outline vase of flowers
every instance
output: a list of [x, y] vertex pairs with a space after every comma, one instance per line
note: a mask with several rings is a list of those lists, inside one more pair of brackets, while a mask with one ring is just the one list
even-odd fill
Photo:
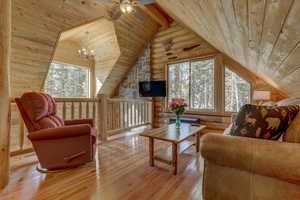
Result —
[[185, 111], [185, 107], [187, 107], [187, 105], [184, 101], [184, 99], [180, 98], [174, 98], [171, 103], [170, 106], [171, 111], [176, 115], [176, 128], [178, 128], [179, 129], [181, 125], [181, 118], [180, 120], [181, 115], [183, 115]]

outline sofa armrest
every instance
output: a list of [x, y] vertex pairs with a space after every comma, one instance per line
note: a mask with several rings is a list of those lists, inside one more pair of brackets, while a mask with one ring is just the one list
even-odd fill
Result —
[[294, 143], [290, 143], [267, 140], [242, 137], [221, 135], [217, 134], [207, 134], [201, 138], [201, 154], [204, 158], [204, 159], [219, 165], [235, 168], [266, 176], [273, 177], [284, 180], [294, 182], [300, 181], [300, 144]]
[[33, 141], [38, 140], [47, 140], [64, 138], [69, 137], [75, 137], [85, 135], [90, 135], [91, 133], [91, 129], [90, 125], [86, 124], [82, 124], [84, 125], [79, 125], [67, 126], [55, 128], [44, 129], [37, 131], [29, 133], [28, 138]]
[[94, 127], [95, 123], [94, 124], [94, 119], [90, 118], [86, 119], [82, 119], [70, 120], [65, 120], [64, 122], [66, 126], [74, 125], [87, 124], [88, 124], [92, 127]]

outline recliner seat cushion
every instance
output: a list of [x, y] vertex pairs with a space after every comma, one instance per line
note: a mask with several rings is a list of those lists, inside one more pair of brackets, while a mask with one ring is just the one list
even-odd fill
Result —
[[242, 136], [256, 138], [270, 139], [275, 140], [279, 139], [281, 135], [285, 133], [288, 128], [290, 123], [295, 117], [299, 111], [299, 105], [291, 106], [284, 106], [280, 107], [274, 106], [263, 106], [249, 105], [250, 104], [243, 106], [238, 114], [236, 119], [230, 131], [230, 135], [235, 136]]

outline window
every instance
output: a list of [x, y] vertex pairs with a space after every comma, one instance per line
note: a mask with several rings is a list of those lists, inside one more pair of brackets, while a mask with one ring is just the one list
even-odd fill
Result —
[[228, 112], [238, 112], [241, 107], [246, 104], [249, 104], [251, 100], [250, 98], [251, 92], [251, 84], [246, 81], [226, 67], [225, 70], [225, 111]]
[[204, 59], [202, 60], [197, 60], [191, 61], [172, 64], [168, 64], [168, 95], [169, 101], [173, 98], [184, 98], [189, 105], [189, 109], [194, 110], [214, 110], [214, 59]]
[[190, 105], [191, 109], [202, 109], [213, 110], [214, 108], [214, 59], [210, 59], [206, 60], [202, 60], [191, 62], [191, 88], [190, 86], [191, 96]]
[[61, 63], [57, 63], [53, 62], [55, 63], [51, 63], [48, 75], [45, 86], [45, 91], [55, 97], [62, 98], [89, 98], [89, 69], [87, 68], [79, 67]]

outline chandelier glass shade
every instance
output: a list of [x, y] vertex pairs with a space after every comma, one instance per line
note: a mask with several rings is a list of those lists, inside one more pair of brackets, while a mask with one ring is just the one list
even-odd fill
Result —
[[87, 48], [82, 47], [84, 48], [79, 49], [78, 52], [79, 57], [86, 59], [94, 59], [95, 55], [95, 51], [93, 50], [91, 50]]
[[134, 10], [133, 5], [131, 2], [132, 1], [126, 0], [125, 0], [121, 2], [120, 7], [120, 8], [122, 12], [127, 14], [132, 12]]
[[[88, 59], [90, 60], [94, 59], [95, 55], [95, 51], [92, 49], [90, 49], [87, 47], [82, 46], [84, 47], [80, 48], [77, 52], [79, 56], [80, 57], [84, 59]], [[89, 40], [89, 32], [86, 32], [87, 38], [87, 43]]]

